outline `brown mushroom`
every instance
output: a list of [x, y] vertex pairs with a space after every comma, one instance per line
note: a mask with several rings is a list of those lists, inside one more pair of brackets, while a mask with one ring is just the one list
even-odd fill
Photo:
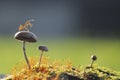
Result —
[[37, 42], [37, 36], [33, 33], [29, 31], [20, 31], [16, 33], [14, 37], [14, 38], [23, 42], [23, 51], [25, 59], [29, 69], [31, 69], [31, 67], [28, 59], [26, 53], [25, 43], [28, 42], [30, 43]]
[[39, 48], [37, 49], [41, 50], [41, 54], [39, 60], [39, 67], [40, 69], [41, 59], [42, 61], [43, 52], [47, 52], [48, 50], [49, 49], [45, 46], [39, 46]]
[[91, 57], [92, 61], [90, 65], [91, 69], [93, 66], [94, 61], [98, 60], [97, 59], [97, 56], [96, 55], [92, 55]]

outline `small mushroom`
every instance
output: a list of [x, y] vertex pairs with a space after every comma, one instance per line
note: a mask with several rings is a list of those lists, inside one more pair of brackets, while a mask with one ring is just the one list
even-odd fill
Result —
[[92, 55], [91, 57], [92, 61], [90, 65], [91, 69], [93, 66], [94, 61], [98, 60], [97, 59], [97, 56], [96, 55]]
[[41, 59], [42, 61], [43, 52], [47, 52], [48, 50], [49, 49], [45, 46], [39, 46], [39, 48], [37, 49], [41, 50], [41, 54], [39, 60], [39, 67], [40, 69]]
[[34, 43], [32, 42], [37, 42], [37, 38], [35, 34], [29, 31], [20, 31], [16, 33], [14, 37], [14, 38], [23, 42], [23, 51], [25, 59], [29, 69], [31, 69], [30, 64], [27, 57], [26, 52], [25, 43], [27, 42]]

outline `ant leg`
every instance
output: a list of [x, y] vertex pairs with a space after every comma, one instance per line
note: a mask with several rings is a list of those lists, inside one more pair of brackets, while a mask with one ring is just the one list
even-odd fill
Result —
[[30, 30], [26, 27], [24, 27], [26, 31], [28, 31]]

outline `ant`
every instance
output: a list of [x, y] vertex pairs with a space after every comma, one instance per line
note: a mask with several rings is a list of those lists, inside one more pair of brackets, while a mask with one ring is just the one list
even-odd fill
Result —
[[31, 21], [35, 21], [33, 19], [31, 20], [27, 20], [24, 25], [21, 25], [21, 23], [18, 29], [20, 31], [24, 29], [27, 31], [28, 31], [30, 30], [26, 27], [30, 26], [28, 27], [32, 27]]

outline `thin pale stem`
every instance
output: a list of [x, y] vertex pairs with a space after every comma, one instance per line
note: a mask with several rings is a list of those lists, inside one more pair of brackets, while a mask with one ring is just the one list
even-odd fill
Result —
[[43, 51], [41, 51], [41, 54], [39, 60], [39, 69], [40, 67], [43, 54]]
[[94, 60], [93, 59], [90, 65], [91, 69], [93, 66]]
[[31, 68], [26, 54], [25, 44], [25, 41], [23, 41], [23, 51], [26, 62], [30, 71]]

